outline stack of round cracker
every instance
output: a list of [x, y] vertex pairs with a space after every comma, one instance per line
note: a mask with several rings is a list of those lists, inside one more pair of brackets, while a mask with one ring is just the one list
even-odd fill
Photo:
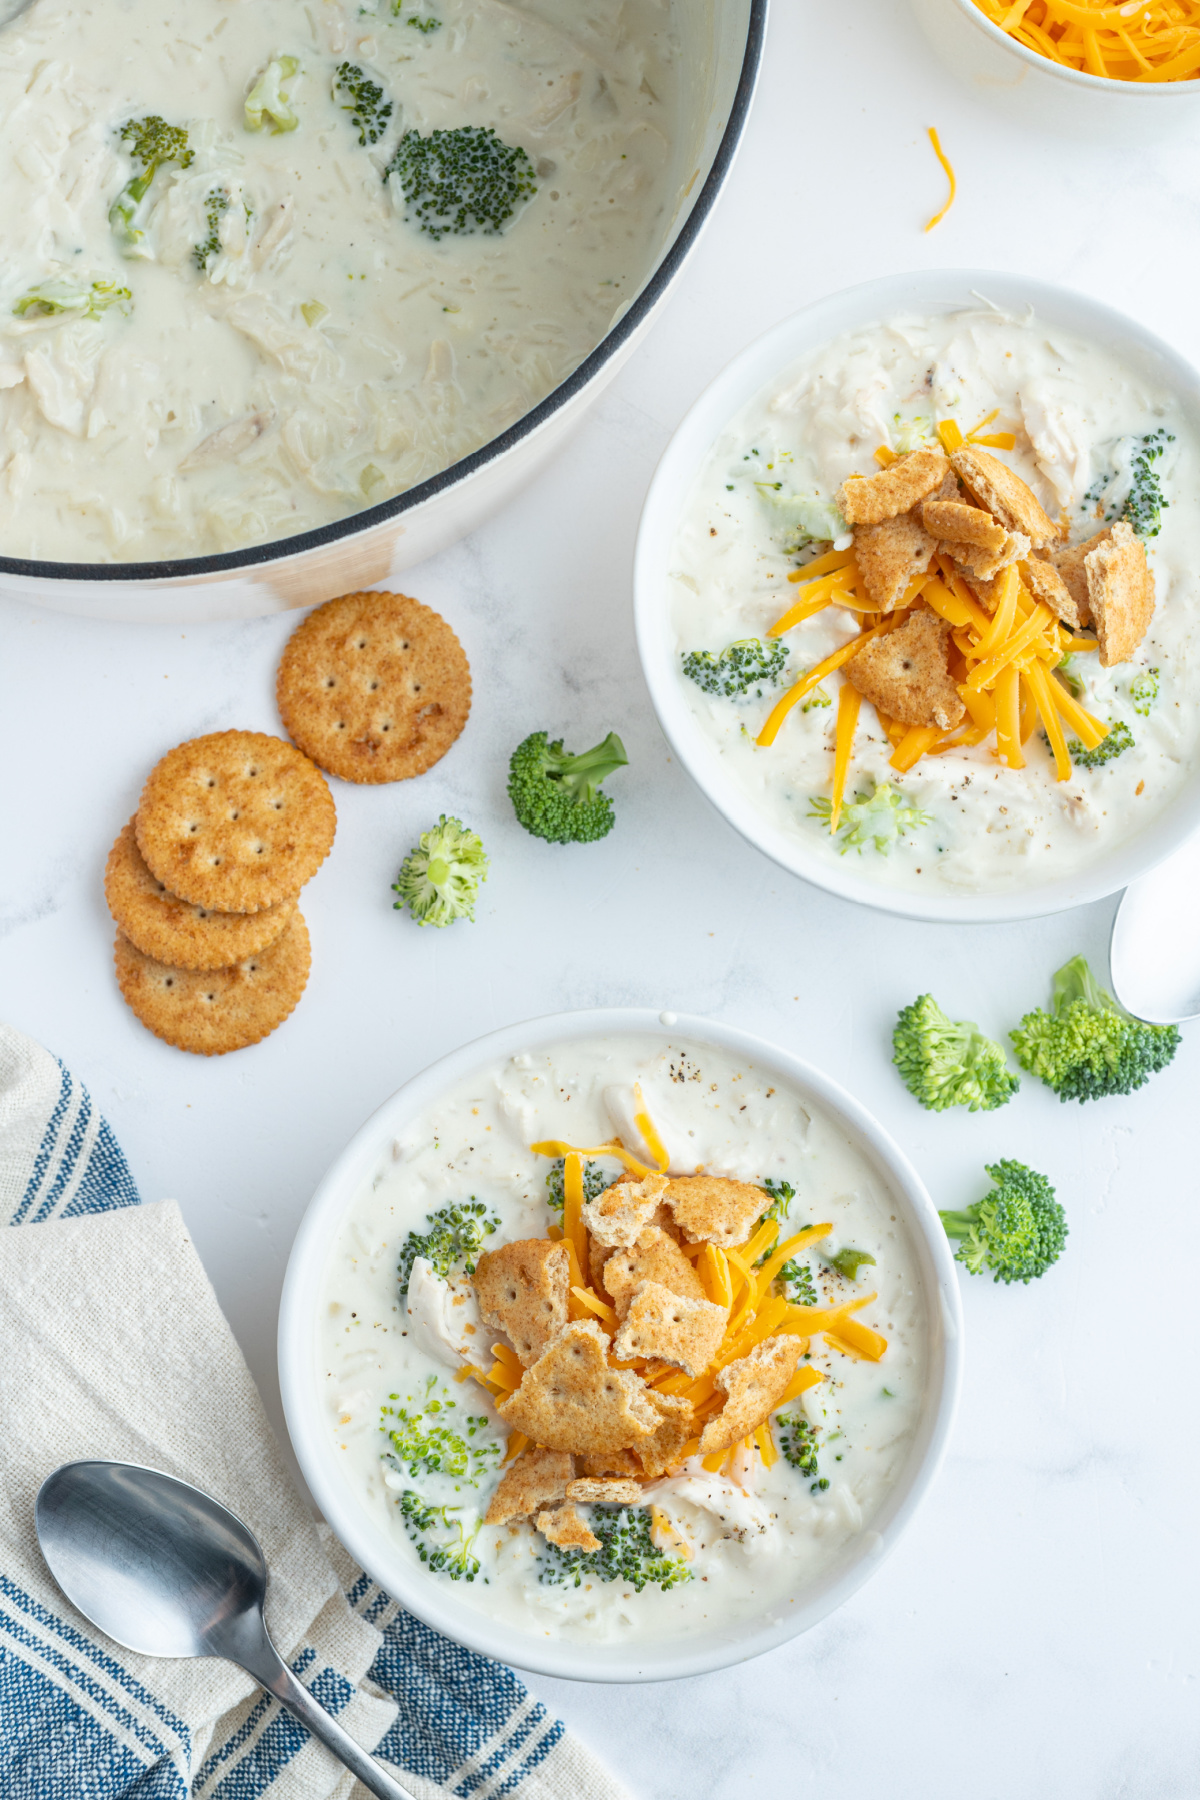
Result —
[[296, 903], [300, 890], [322, 864], [333, 843], [336, 821], [333, 798], [322, 774], [302, 752], [278, 738], [255, 732], [227, 731], [190, 740], [163, 756], [145, 784], [137, 813], [120, 834], [109, 856], [105, 876], [105, 897], [118, 928], [115, 950], [116, 975], [124, 998], [144, 1025], [170, 1045], [200, 1054], [219, 1055], [261, 1041], [291, 1014], [305, 989], [310, 965], [309, 935]]

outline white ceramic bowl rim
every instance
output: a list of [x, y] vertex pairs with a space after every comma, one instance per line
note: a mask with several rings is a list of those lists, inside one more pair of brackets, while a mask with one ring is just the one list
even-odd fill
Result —
[[413, 510], [463, 482], [533, 435], [591, 382], [648, 317], [687, 260], [729, 173], [750, 109], [762, 56], [768, 0], [748, 0], [747, 34], [741, 70], [724, 131], [705, 180], [678, 235], [624, 314], [564, 382], [501, 434], [476, 451], [401, 494], [314, 529], [229, 552], [145, 562], [70, 563], [0, 556], [0, 573], [34, 580], [111, 582], [170, 581], [250, 568], [301, 555], [352, 537]]
[[762, 819], [723, 770], [708, 737], [687, 706], [675, 668], [662, 653], [665, 557], [686, 490], [728, 422], [800, 357], [833, 337], [906, 313], [945, 312], [990, 302], [1017, 314], [1031, 308], [1052, 326], [1126, 347], [1126, 354], [1154, 366], [1157, 379], [1190, 409], [1200, 430], [1200, 375], [1175, 349], [1133, 320], [1089, 296], [1030, 278], [996, 270], [946, 269], [893, 274], [821, 298], [782, 321], [743, 350], [704, 390], [675, 431], [652, 478], [639, 524], [634, 571], [635, 627], [643, 672], [661, 728], [681, 763], [712, 805], [743, 837], [784, 869], [831, 893], [887, 913], [934, 922], [977, 923], [1034, 918], [1106, 898], [1154, 868], [1200, 827], [1200, 781], [1194, 780], [1149, 824], [1073, 875], [998, 893], [928, 894], [878, 883], [860, 871], [869, 862], [850, 855], [827, 863], [796, 837]]
[[953, 0], [953, 4], [990, 39], [1030, 67], [1081, 89], [1133, 98], [1147, 98], [1153, 103], [1164, 104], [1169, 99], [1182, 104], [1200, 99], [1200, 80], [1192, 78], [1165, 82], [1139, 82], [1099, 76], [1057, 63], [1021, 43], [990, 20], [972, 0]]
[[[641, 1008], [589, 1010], [543, 1017], [494, 1031], [442, 1058], [404, 1084], [363, 1125], [323, 1178], [301, 1222], [289, 1260], [280, 1306], [278, 1349], [281, 1394], [292, 1444], [318, 1506], [354, 1559], [423, 1622], [481, 1653], [546, 1675], [605, 1682], [661, 1680], [700, 1674], [754, 1657], [789, 1640], [839, 1606], [865, 1582], [897, 1542], [938, 1471], [949, 1438], [961, 1382], [962, 1314], [956, 1267], [933, 1202], [904, 1153], [858, 1101], [826, 1076], [789, 1052], [724, 1023]], [[926, 1405], [904, 1472], [886, 1498], [881, 1513], [834, 1571], [783, 1618], [706, 1634], [690, 1633], [687, 1641], [597, 1646], [517, 1634], [514, 1628], [457, 1600], [454, 1588], [412, 1567], [371, 1520], [334, 1468], [319, 1394], [313, 1333], [328, 1251], [353, 1200], [377, 1165], [380, 1150], [405, 1121], [436, 1101], [450, 1085], [502, 1057], [566, 1041], [621, 1034], [688, 1041], [743, 1055], [797, 1087], [842, 1126], [896, 1196], [909, 1224], [927, 1298], [930, 1336]]]

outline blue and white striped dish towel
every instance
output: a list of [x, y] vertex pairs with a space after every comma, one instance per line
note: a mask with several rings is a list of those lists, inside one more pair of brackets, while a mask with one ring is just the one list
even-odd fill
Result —
[[624, 1791], [509, 1670], [441, 1637], [393, 1602], [312, 1519], [287, 1473], [258, 1396], [173, 1201], [142, 1205], [121, 1150], [80, 1082], [31, 1040], [0, 1024], [0, 1220], [16, 1228], [0, 1232], [0, 1447], [0, 1796], [15, 1800], [369, 1800], [365, 1790], [238, 1669], [215, 1660], [176, 1662], [137, 1657], [94, 1632], [60, 1595], [40, 1558], [34, 1531], [33, 1501], [41, 1481], [59, 1464], [86, 1456], [127, 1460], [162, 1468], [217, 1495], [251, 1526], [263, 1545], [272, 1574], [268, 1612], [273, 1635], [299, 1677], [359, 1740], [393, 1765], [418, 1800], [454, 1795], [473, 1800], [622, 1800]]

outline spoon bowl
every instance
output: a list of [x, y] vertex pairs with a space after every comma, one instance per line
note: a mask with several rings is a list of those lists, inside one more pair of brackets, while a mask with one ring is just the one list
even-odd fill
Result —
[[264, 1613], [269, 1574], [261, 1548], [249, 1528], [222, 1504], [200, 1490], [161, 1471], [107, 1460], [65, 1464], [45, 1480], [36, 1498], [35, 1521], [41, 1551], [56, 1582], [78, 1611], [116, 1642], [140, 1654], [174, 1659], [207, 1656], [225, 1658], [246, 1670], [334, 1753], [379, 1800], [412, 1800], [412, 1796], [321, 1707], [282, 1660], [268, 1634]]
[[1196, 896], [1200, 889], [1200, 837], [1197, 833], [1172, 856], [1126, 890], [1114, 919], [1110, 949], [1110, 965], [1114, 995], [1130, 1014], [1151, 1024], [1178, 1025], [1200, 1016], [1200, 935], [1195, 928]]
[[170, 1658], [228, 1655], [240, 1619], [264, 1606], [268, 1578], [265, 1561], [255, 1537], [228, 1509], [190, 1485], [161, 1473], [114, 1462], [68, 1464], [50, 1477], [37, 1495], [36, 1524], [43, 1555], [60, 1587], [77, 1608], [115, 1640], [140, 1654]]

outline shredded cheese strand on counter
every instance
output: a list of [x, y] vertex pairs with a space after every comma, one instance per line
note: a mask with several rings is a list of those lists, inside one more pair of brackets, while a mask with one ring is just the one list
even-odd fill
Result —
[[957, 182], [954, 169], [942, 149], [936, 128], [929, 127], [928, 136], [936, 156], [948, 178], [949, 184], [949, 194], [943, 206], [929, 219], [924, 228], [926, 234], [944, 219], [955, 199], [957, 190]]

